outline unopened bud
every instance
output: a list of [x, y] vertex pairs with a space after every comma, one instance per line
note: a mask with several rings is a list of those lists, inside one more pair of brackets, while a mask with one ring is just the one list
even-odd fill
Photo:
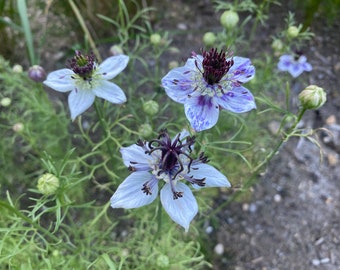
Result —
[[18, 73], [22, 73], [23, 71], [23, 67], [21, 65], [17, 64], [15, 64], [12, 69], [14, 71], [12, 72]]
[[158, 34], [153, 34], [150, 36], [150, 40], [151, 44], [157, 46], [161, 43], [162, 39], [160, 35]]
[[2, 98], [0, 102], [1, 106], [6, 107], [8, 107], [11, 103], [11, 99], [7, 97], [3, 97], [5, 98]]
[[203, 43], [207, 46], [213, 46], [215, 43], [216, 39], [216, 35], [212, 32], [206, 32], [203, 37]]
[[274, 51], [279, 52], [283, 49], [283, 44], [281, 40], [279, 39], [275, 39], [272, 43], [272, 45], [271, 45]]
[[290, 26], [287, 31], [287, 33], [288, 37], [293, 38], [297, 37], [299, 35], [300, 29], [298, 27], [294, 26]]
[[41, 66], [35, 65], [31, 67], [30, 67], [28, 71], [28, 74], [29, 78], [36, 82], [43, 82], [46, 78], [46, 73], [44, 69]]
[[170, 261], [168, 256], [163, 254], [162, 254], [158, 256], [156, 260], [156, 265], [162, 269], [166, 268], [167, 269], [169, 267]]
[[235, 11], [229, 10], [223, 13], [220, 18], [220, 22], [223, 27], [227, 29], [230, 29], [236, 26], [239, 20], [239, 16], [238, 15]]
[[323, 88], [319, 87], [315, 85], [311, 85], [307, 87], [298, 95], [301, 105], [306, 109], [317, 109], [321, 107], [326, 101], [326, 93]]
[[38, 181], [37, 187], [40, 192], [45, 195], [51, 195], [55, 193], [59, 187], [59, 179], [54, 175], [50, 173], [46, 173], [39, 178]]
[[110, 54], [114, 56], [123, 54], [123, 50], [120, 46], [116, 45], [114, 45], [110, 47]]
[[152, 116], [157, 114], [159, 110], [159, 105], [156, 101], [150, 100], [145, 102], [144, 101], [143, 107], [143, 111], [147, 114]]
[[150, 124], [144, 124], [140, 125], [140, 126], [138, 130], [139, 134], [144, 138], [146, 138], [152, 135], [153, 131], [153, 130]]
[[14, 124], [12, 128], [14, 132], [19, 133], [23, 131], [24, 130], [24, 126], [23, 123], [19, 123], [21, 122]]

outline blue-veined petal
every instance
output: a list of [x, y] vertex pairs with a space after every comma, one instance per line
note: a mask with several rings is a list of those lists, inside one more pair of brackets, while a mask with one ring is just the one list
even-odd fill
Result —
[[198, 132], [204, 130], [208, 129], [212, 127], [217, 123], [219, 114], [219, 107], [214, 98], [212, 98], [206, 95], [206, 96], [191, 97], [184, 105], [185, 111], [186, 116], [194, 130]]
[[71, 114], [71, 117], [72, 121], [79, 115], [88, 109], [93, 103], [95, 99], [95, 96], [91, 90], [86, 90], [76, 89], [70, 92], [68, 99], [68, 102]]
[[61, 92], [65, 92], [73, 90], [75, 88], [74, 79], [71, 78], [72, 75], [75, 75], [73, 71], [65, 68], [66, 69], [62, 69], [51, 72], [43, 83], [49, 87], [57, 91]]
[[[210, 165], [203, 163], [195, 165], [192, 165], [192, 168], [188, 174], [190, 176], [191, 176], [196, 179], [200, 179], [205, 178], [204, 183], [205, 181], [205, 186], [203, 187], [229, 187], [231, 186], [227, 178], [220, 172], [217, 169]], [[194, 183], [193, 187], [198, 189], [202, 187], [195, 184]]]
[[148, 195], [142, 191], [143, 184], [149, 181], [159, 181], [155, 179], [153, 180], [154, 176], [147, 172], [135, 172], [130, 175], [121, 183], [116, 191], [110, 200], [111, 204], [111, 207], [116, 208], [127, 208], [125, 209], [135, 208], [147, 205], [153, 202], [158, 195], [158, 185], [156, 184], [152, 185], [152, 189], [150, 190], [151, 194]]
[[126, 97], [124, 93], [120, 87], [113, 83], [108, 81], [102, 80], [96, 87], [92, 89], [93, 93], [98, 97], [102, 98], [112, 103], [116, 104], [120, 104], [126, 102]]
[[130, 167], [128, 166], [132, 166], [137, 170], [142, 170], [147, 171], [151, 170], [150, 165], [153, 159], [153, 155], [146, 154], [144, 148], [135, 144], [130, 146], [121, 148], [120, 151], [122, 155], [123, 161], [125, 166]]
[[185, 103], [188, 98], [188, 96], [194, 92], [194, 83], [192, 79], [193, 75], [195, 71], [184, 66], [185, 67], [180, 67], [172, 69], [166, 76], [162, 78], [162, 85], [165, 89], [168, 96], [175, 101], [181, 103]]
[[217, 100], [218, 104], [224, 109], [237, 113], [241, 113], [250, 111], [251, 110], [256, 108], [255, 100], [253, 96], [249, 90], [241, 86], [239, 87], [235, 87], [233, 88], [229, 91], [219, 98]]
[[183, 183], [178, 182], [175, 187], [177, 192], [183, 192], [183, 196], [178, 198], [179, 199], [174, 199], [170, 184], [165, 184], [161, 190], [160, 195], [161, 202], [164, 208], [173, 221], [185, 228], [185, 231], [188, 231], [190, 223], [197, 213], [198, 211], [198, 206], [196, 200], [191, 191], [189, 187]]
[[99, 70], [98, 72], [102, 74], [102, 78], [106, 80], [111, 80], [123, 70], [125, 69], [128, 63], [129, 59], [129, 57], [125, 55], [119, 55], [115, 56], [112, 56], [108, 58], [99, 65]]
[[234, 57], [233, 58], [234, 64], [233, 64], [228, 72], [228, 74], [232, 74], [232, 76], [229, 80], [239, 82], [243, 83], [247, 82], [253, 78], [255, 74], [255, 68], [252, 64], [250, 60], [250, 59], [242, 57], [236, 56]]

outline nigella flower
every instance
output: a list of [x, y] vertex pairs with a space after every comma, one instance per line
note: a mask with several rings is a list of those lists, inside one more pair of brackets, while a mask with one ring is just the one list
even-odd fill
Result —
[[219, 115], [219, 110], [223, 109], [238, 113], [246, 112], [256, 107], [253, 95], [242, 84], [253, 78], [255, 73], [255, 69], [248, 58], [238, 57], [230, 57], [223, 51], [218, 52], [216, 48], [213, 48], [209, 51], [204, 51], [202, 55], [193, 54], [187, 61], [185, 66], [172, 69], [162, 80], [162, 84], [168, 96], [177, 102], [184, 104], [185, 112], [187, 118], [195, 131], [200, 131], [208, 129], [214, 126], [217, 122]]
[[295, 78], [302, 74], [305, 71], [310, 71], [312, 70], [312, 66], [307, 62], [307, 58], [299, 52], [298, 52], [294, 55], [282, 55], [279, 60], [278, 67], [279, 71], [287, 71]]
[[51, 72], [43, 83], [55, 90], [61, 92], [66, 92], [71, 91], [68, 97], [68, 102], [72, 120], [85, 111], [93, 104], [96, 96], [105, 99], [111, 103], [120, 104], [126, 102], [126, 97], [121, 88], [114, 83], [109, 81], [122, 71], [126, 67], [129, 60], [129, 57], [125, 55], [120, 55], [109, 57], [99, 65], [97, 64], [94, 54], [82, 55], [80, 51], [76, 51], [75, 56], [70, 62], [70, 68], [66, 68]]
[[184, 182], [191, 184], [193, 188], [210, 187], [230, 187], [230, 184], [225, 176], [213, 167], [207, 164], [208, 160], [202, 152], [197, 159], [193, 159], [190, 155], [193, 149], [195, 137], [190, 137], [187, 131], [180, 133], [172, 140], [167, 131], [162, 129], [157, 139], [148, 142], [138, 141], [136, 145], [132, 145], [128, 147], [122, 147], [121, 152], [124, 163], [132, 173], [120, 185], [114, 194], [111, 198], [111, 206], [114, 208], [137, 208], [152, 203], [158, 195], [158, 184], [164, 184], [160, 192], [160, 200], [165, 210], [173, 221], [184, 227], [187, 232], [191, 221], [198, 212], [198, 208], [196, 200], [191, 190]]

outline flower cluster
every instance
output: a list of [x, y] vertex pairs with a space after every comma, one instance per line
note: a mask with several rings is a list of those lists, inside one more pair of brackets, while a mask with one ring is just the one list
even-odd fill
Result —
[[107, 58], [104, 62], [98, 65], [96, 60], [93, 54], [88, 55], [84, 55], [80, 52], [76, 50], [76, 55], [70, 62], [70, 68], [65, 68], [51, 72], [43, 83], [53, 89], [60, 92], [66, 92], [71, 91], [68, 97], [68, 102], [72, 120], [88, 109], [93, 103], [96, 96], [104, 99], [112, 103], [119, 104], [126, 102], [126, 97], [121, 88], [114, 83], [109, 81], [122, 71], [128, 65], [129, 57], [123, 54]]
[[183, 227], [187, 231], [192, 220], [197, 213], [198, 209], [196, 200], [191, 190], [184, 182], [188, 183], [194, 188], [198, 189], [204, 187], [230, 187], [230, 184], [225, 176], [213, 167], [207, 164], [208, 160], [206, 156], [202, 153], [195, 159], [191, 158], [195, 137], [189, 136], [187, 131], [177, 134], [172, 140], [166, 130], [162, 130], [157, 138], [148, 142], [138, 140], [137, 144], [122, 148], [121, 152], [124, 163], [132, 173], [120, 185], [110, 200], [112, 208], [137, 208], [151, 203], [158, 197], [158, 187], [160, 183], [164, 184], [160, 192], [161, 203], [171, 219]]
[[187, 118], [195, 131], [201, 131], [212, 128], [217, 122], [220, 109], [224, 109], [237, 113], [247, 112], [256, 108], [255, 100], [249, 90], [241, 85], [247, 82], [253, 78], [255, 74], [255, 69], [248, 58], [238, 57], [239, 56], [231, 57], [222, 51], [218, 52], [216, 48], [213, 48], [209, 51], [205, 51], [200, 55], [193, 53], [192, 57], [187, 60], [185, 66], [176, 68], [170, 71], [162, 80], [162, 84], [168, 96], [175, 101], [184, 104], [185, 112]]

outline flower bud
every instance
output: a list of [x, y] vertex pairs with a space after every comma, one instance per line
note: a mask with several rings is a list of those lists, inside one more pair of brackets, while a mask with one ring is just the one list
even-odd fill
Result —
[[156, 33], [157, 34], [152, 34], [150, 37], [150, 41], [152, 45], [156, 46], [160, 45], [162, 39], [160, 35]]
[[24, 130], [24, 126], [23, 123], [19, 123], [21, 122], [14, 124], [12, 128], [14, 132], [19, 133], [23, 131]]
[[215, 34], [212, 32], [206, 32], [203, 37], [203, 43], [207, 46], [213, 46], [215, 44], [216, 38]]
[[116, 45], [114, 45], [110, 47], [110, 54], [114, 56], [123, 54], [123, 50], [120, 46]]
[[21, 65], [17, 64], [15, 64], [12, 69], [14, 71], [12, 72], [18, 73], [22, 73], [23, 71], [23, 67]]
[[301, 105], [306, 109], [317, 109], [321, 107], [326, 101], [326, 93], [323, 88], [319, 87], [315, 85], [311, 85], [307, 87], [298, 95]]
[[147, 114], [151, 116], [155, 115], [157, 114], [159, 110], [159, 106], [157, 102], [152, 100], [148, 100], [150, 101], [144, 102], [143, 107], [143, 111]]
[[168, 68], [171, 69], [175, 68], [179, 66], [179, 63], [177, 61], [173, 60], [174, 61], [170, 61], [168, 64]]
[[156, 265], [162, 269], [164, 268], [168, 268], [170, 263], [169, 257], [166, 255], [162, 254], [158, 256], [156, 260]]
[[29, 78], [36, 82], [43, 82], [46, 78], [46, 73], [44, 69], [41, 66], [35, 65], [31, 67], [30, 67], [28, 71], [28, 74]]
[[6, 107], [8, 107], [11, 103], [11, 99], [7, 97], [3, 97], [5, 98], [2, 98], [0, 102], [1, 106]]
[[38, 181], [37, 187], [40, 192], [45, 195], [51, 195], [55, 193], [59, 187], [59, 179], [54, 175], [50, 173], [46, 173], [39, 178]]
[[290, 26], [287, 31], [287, 33], [288, 37], [293, 38], [297, 37], [299, 35], [300, 29], [298, 27], [294, 26]]
[[271, 47], [272, 47], [275, 52], [280, 52], [283, 48], [283, 44], [281, 40], [279, 39], [275, 39], [272, 43]]
[[237, 13], [231, 10], [228, 10], [223, 13], [220, 18], [220, 22], [223, 27], [227, 29], [230, 29], [236, 26], [239, 20], [239, 17]]
[[144, 124], [140, 125], [140, 126], [138, 130], [139, 134], [144, 138], [151, 136], [153, 131], [152, 127], [148, 124]]

